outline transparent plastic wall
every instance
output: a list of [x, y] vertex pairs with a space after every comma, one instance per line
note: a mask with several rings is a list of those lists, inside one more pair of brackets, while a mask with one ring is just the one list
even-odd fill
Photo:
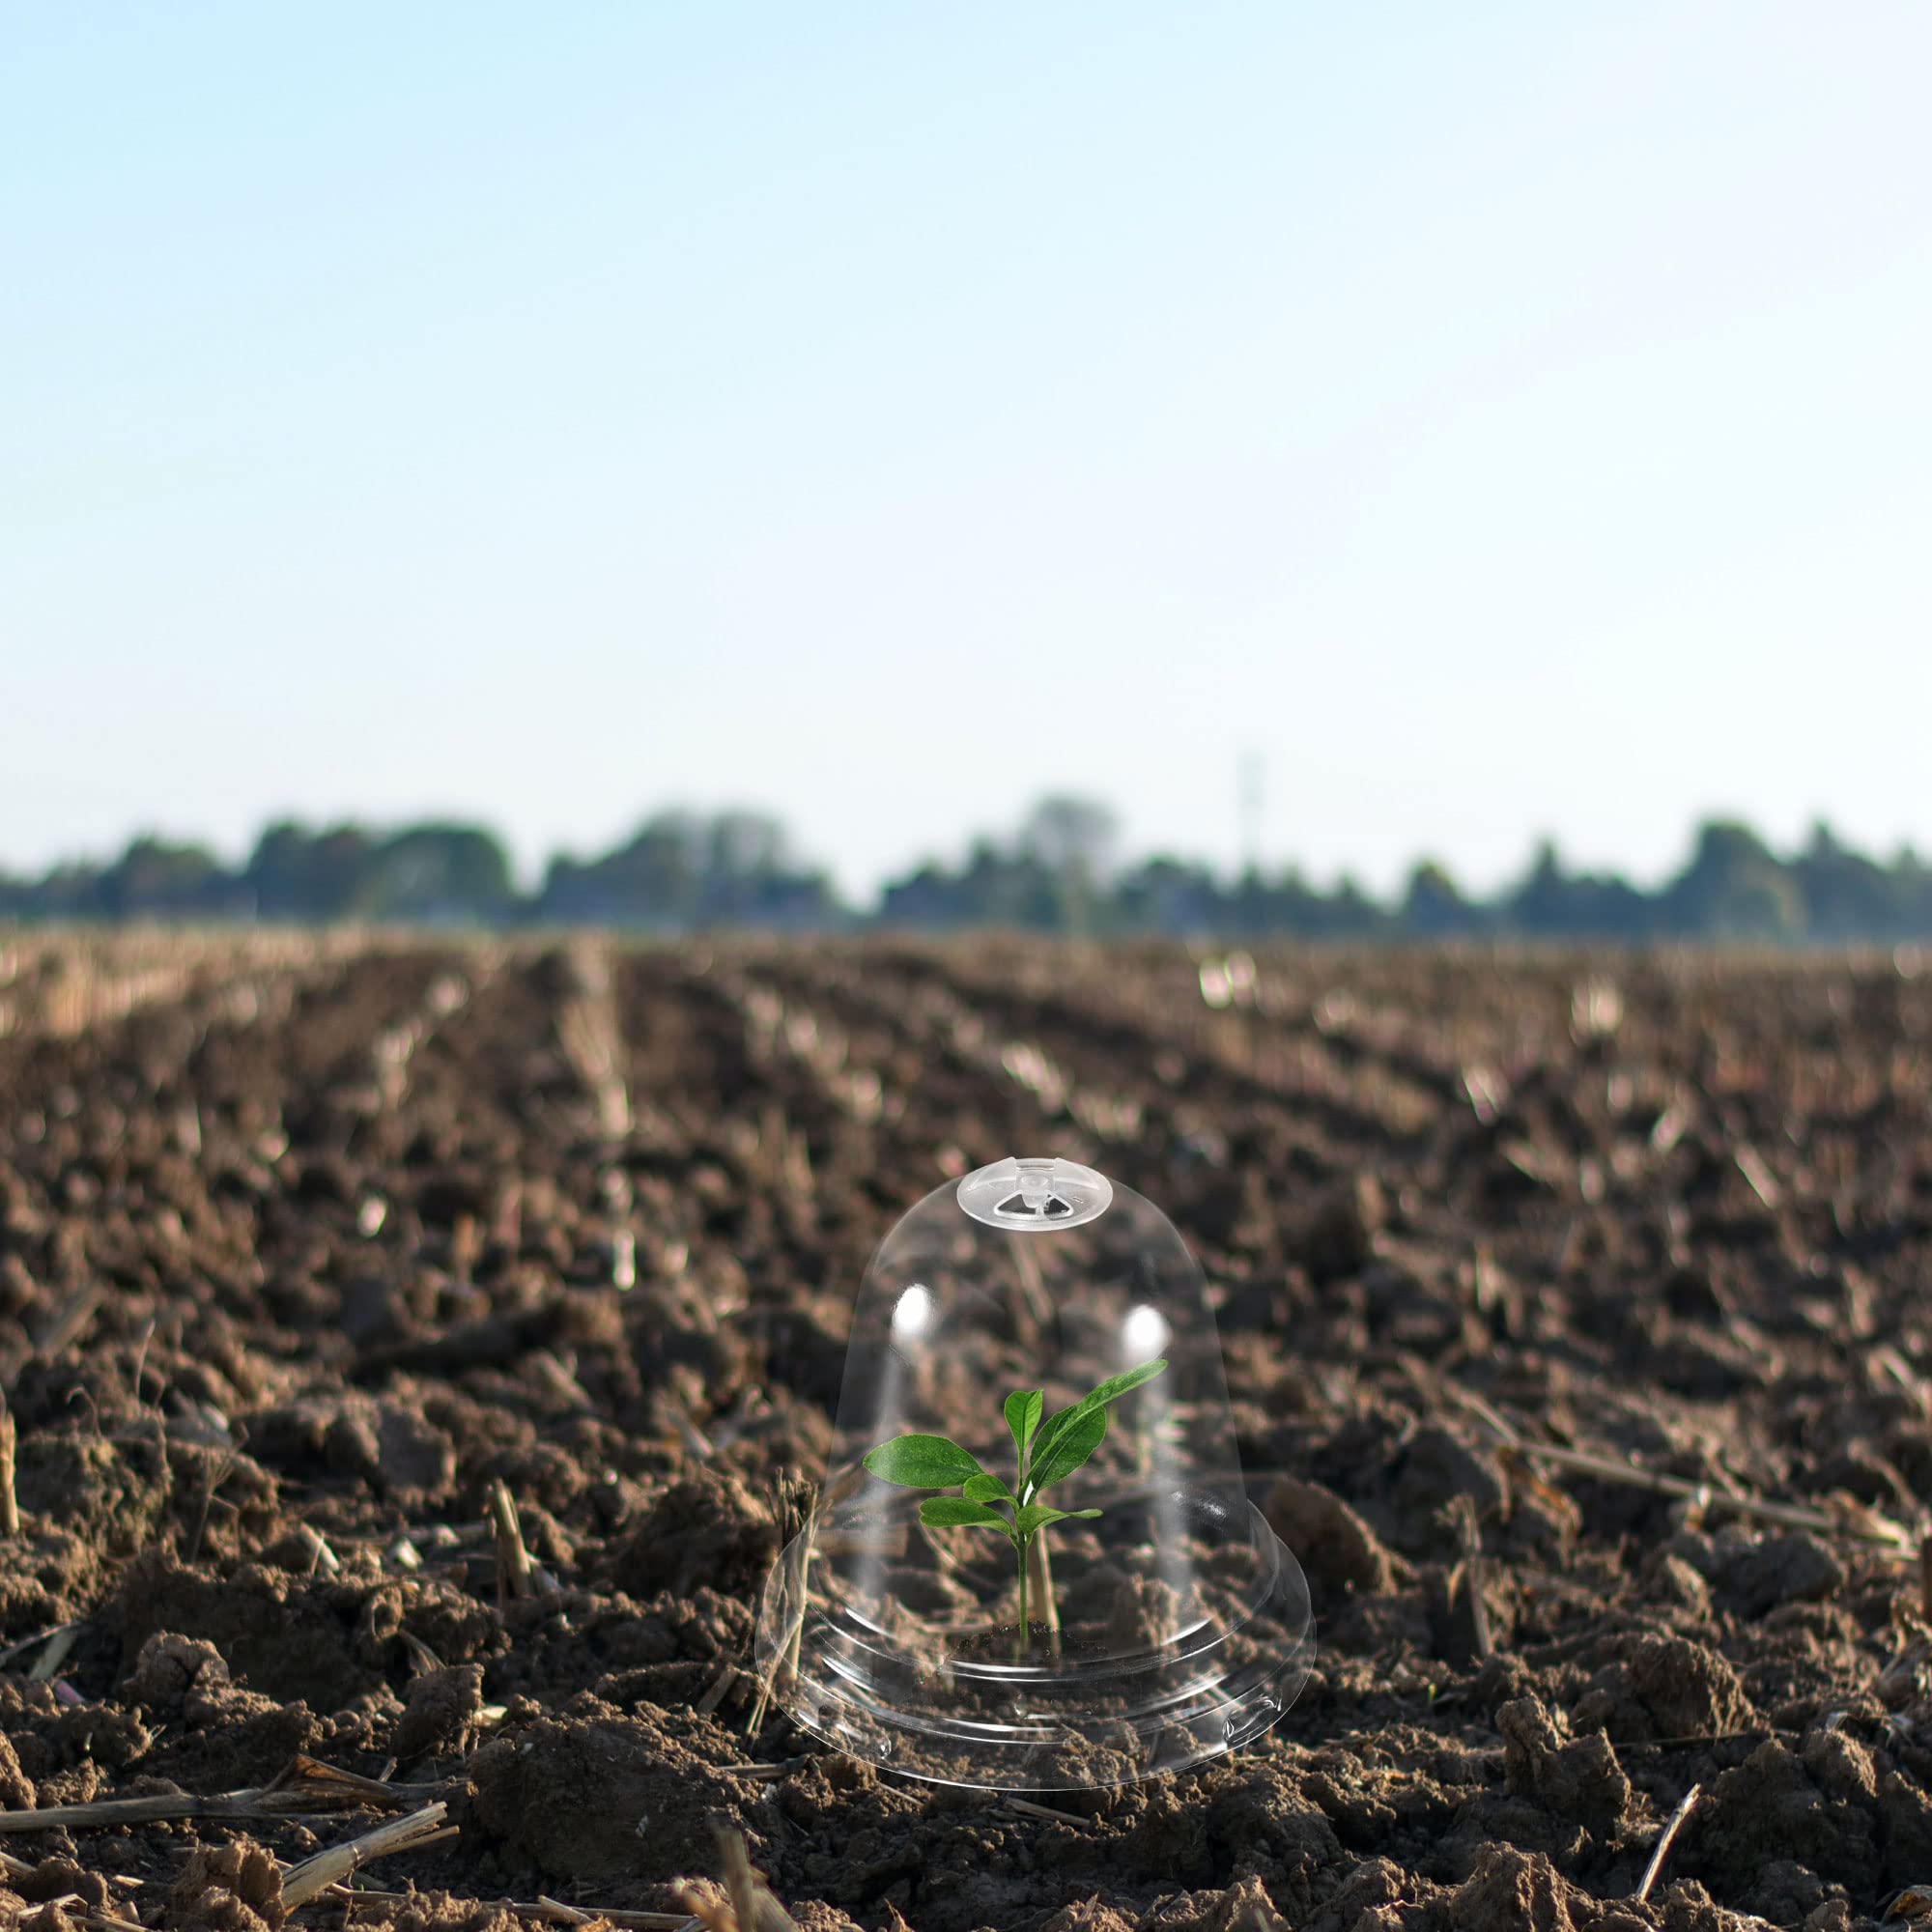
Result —
[[[1306, 1588], [1298, 1566], [1247, 1498], [1239, 1468], [1218, 1339], [1200, 1271], [1172, 1224], [1145, 1198], [1069, 1161], [1005, 1160], [936, 1190], [895, 1226], [871, 1261], [855, 1306], [835, 1442], [814, 1516], [781, 1556], [761, 1603], [758, 1662], [781, 1705], [806, 1728], [869, 1761], [933, 1780], [1011, 1790], [1112, 1784], [1194, 1763], [1259, 1735], [1293, 1701], [1312, 1655]], [[1022, 1540], [986, 1521], [936, 1525], [931, 1516], [975, 1514], [960, 1486], [910, 1488], [867, 1470], [867, 1457], [904, 1436], [943, 1438], [971, 1460], [934, 1476], [982, 1470], [976, 1493], [1019, 1528], [1026, 1500], [1067, 1513]], [[1146, 1378], [1066, 1428], [1058, 1459], [1033, 1454], [1036, 1478], [1099, 1431], [1099, 1441], [1035, 1497], [1023, 1474], [1024, 1398], [1009, 1420], [1009, 1395], [1042, 1391], [1034, 1442], [1052, 1440], [1057, 1416], [1137, 1369]]]

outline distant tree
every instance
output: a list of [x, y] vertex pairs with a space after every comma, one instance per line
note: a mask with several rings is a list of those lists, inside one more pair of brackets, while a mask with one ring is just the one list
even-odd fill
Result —
[[1051, 795], [1039, 801], [1030, 812], [1019, 834], [1015, 863], [1020, 878], [1021, 924], [1030, 929], [1091, 932], [1106, 928], [1108, 889], [1119, 834], [1118, 815], [1103, 803], [1071, 795]]
[[1362, 888], [1351, 874], [1345, 873], [1338, 883], [1336, 890], [1322, 904], [1321, 930], [1317, 936], [1340, 939], [1369, 938], [1387, 934], [1391, 924], [1389, 917]]
[[375, 841], [362, 828], [347, 823], [319, 833], [286, 819], [270, 825], [261, 836], [241, 875], [257, 918], [270, 922], [320, 923], [355, 916], [366, 888]]
[[740, 880], [771, 876], [788, 869], [791, 864], [785, 832], [778, 820], [768, 814], [735, 809], [717, 814], [705, 829], [706, 869], [717, 877]]
[[[1168, 857], [1154, 857], [1143, 861], [1118, 878], [1113, 891], [1113, 925], [1121, 931], [1155, 933], [1209, 934], [1222, 929], [1237, 929], [1240, 923], [1229, 896], [1223, 894], [1208, 866]], [[1238, 898], [1241, 889], [1237, 884], [1235, 896]]]
[[511, 914], [517, 898], [506, 853], [495, 835], [477, 827], [455, 824], [429, 824], [408, 828], [388, 838], [367, 856], [361, 880], [350, 902], [356, 916], [378, 920], [426, 923], [500, 923]]
[[1658, 926], [1657, 909], [1650, 899], [1622, 879], [1566, 871], [1552, 840], [1541, 839], [1522, 882], [1505, 891], [1494, 909], [1499, 929], [1529, 937], [1634, 942], [1650, 936]]
[[809, 880], [793, 865], [782, 827], [771, 816], [743, 810], [720, 813], [706, 826], [698, 907], [699, 919], [705, 925], [791, 927], [801, 923], [810, 923], [813, 894]]
[[1755, 833], [1739, 822], [1714, 819], [1699, 826], [1691, 860], [1661, 895], [1664, 928], [1674, 935], [1706, 939], [1785, 941], [1804, 936], [1804, 907], [1795, 880]]
[[930, 861], [903, 879], [887, 883], [877, 916], [882, 924], [943, 930], [978, 925], [1004, 926], [1026, 931], [1085, 933], [1112, 929], [1121, 922], [1121, 907], [1108, 880], [1117, 830], [1111, 810], [1094, 802], [1065, 796], [1045, 799], [1033, 809], [1009, 848], [984, 837], [974, 843], [965, 865], [955, 872]]
[[1932, 938], [1932, 870], [1909, 843], [1902, 847], [1888, 869], [1893, 900], [1897, 909], [1897, 937]]
[[608, 924], [633, 930], [678, 934], [706, 927], [768, 927], [784, 930], [819, 930], [839, 924], [843, 915], [825, 874], [793, 859], [781, 826], [766, 814], [732, 810], [708, 819], [684, 811], [667, 811], [650, 818], [628, 842], [604, 857], [583, 863], [561, 857], [552, 862], [536, 904], [535, 917], [550, 923]]
[[964, 864], [955, 870], [935, 860], [925, 861], [906, 877], [884, 884], [874, 922], [886, 928], [947, 932], [980, 925], [1013, 924], [1016, 921], [1016, 895], [1007, 890], [1012, 871], [1010, 861], [988, 838], [975, 841]]
[[1100, 883], [1111, 871], [1119, 835], [1118, 815], [1104, 803], [1073, 795], [1048, 795], [1034, 806], [1022, 827], [1018, 841], [1018, 852], [1060, 877], [1078, 877], [1091, 885]]
[[1413, 868], [1397, 919], [1405, 937], [1433, 938], [1466, 936], [1482, 929], [1487, 923], [1483, 909], [1465, 899], [1445, 867], [1435, 861], [1423, 861]]
[[213, 919], [234, 914], [242, 902], [239, 881], [202, 845], [171, 843], [153, 837], [134, 838], [122, 856], [99, 877], [99, 915], [110, 919]]
[[98, 920], [111, 917], [102, 885], [107, 868], [97, 864], [84, 862], [56, 865], [38, 880], [26, 884], [16, 916], [32, 920]]
[[927, 861], [902, 879], [885, 883], [873, 921], [883, 928], [938, 931], [952, 930], [968, 923], [969, 915], [958, 876], [936, 862]]
[[668, 810], [648, 819], [627, 842], [600, 858], [582, 863], [562, 856], [552, 861], [536, 908], [538, 918], [551, 923], [605, 924], [633, 929], [671, 932], [691, 930], [698, 920], [706, 858], [707, 829], [693, 813]]
[[1888, 939], [1911, 930], [1913, 924], [1899, 875], [1842, 844], [1828, 824], [1821, 820], [1814, 824], [1808, 843], [1789, 869], [1803, 905], [1806, 936], [1816, 940]]
[[1355, 937], [1366, 922], [1380, 921], [1380, 910], [1365, 899], [1351, 881], [1345, 880], [1335, 894], [1325, 894], [1309, 882], [1299, 868], [1291, 867], [1273, 884], [1266, 886], [1258, 899], [1248, 900], [1243, 909], [1251, 915], [1243, 930], [1258, 936], [1276, 934], [1314, 939]]
[[1528, 871], [1521, 882], [1504, 895], [1503, 910], [1508, 923], [1515, 928], [1529, 935], [1568, 935], [1574, 914], [1573, 890], [1554, 842], [1547, 837], [1539, 841]]

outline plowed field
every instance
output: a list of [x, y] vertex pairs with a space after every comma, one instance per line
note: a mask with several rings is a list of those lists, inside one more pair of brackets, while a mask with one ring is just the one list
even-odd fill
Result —
[[[1406, 1932], [1848, 1925], [1932, 1878], [1932, 1653], [1917, 1548], [1932, 1483], [1932, 962], [1286, 952], [1226, 958], [1160, 947], [489, 944], [128, 937], [0, 939], [0, 1376], [14, 1428], [17, 1528], [0, 1540], [0, 1923], [508, 1927], [614, 1910], [634, 1924], [723, 1923], [725, 1831], [803, 1928]], [[1303, 1697], [1265, 1741], [1194, 1773], [1038, 1805], [893, 1781], [753, 1714], [753, 1602], [828, 1438], [851, 1289], [892, 1219], [950, 1173], [1036, 1151], [1087, 1160], [1166, 1208], [1213, 1280], [1249, 1485], [1308, 1572], [1321, 1651]], [[440, 1803], [429, 1837], [324, 1889], [293, 1868], [317, 1852]], [[1661, 1833], [1697, 1793], [1646, 1886]]]

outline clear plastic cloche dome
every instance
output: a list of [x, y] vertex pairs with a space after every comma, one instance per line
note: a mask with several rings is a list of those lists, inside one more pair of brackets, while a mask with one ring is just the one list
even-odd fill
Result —
[[830, 1463], [812, 1516], [781, 1553], [762, 1596], [756, 1663], [776, 1701], [807, 1731], [879, 1766], [938, 1782], [1012, 1791], [1115, 1785], [1191, 1765], [1258, 1737], [1298, 1694], [1314, 1652], [1306, 1583], [1297, 1563], [1245, 1494], [1216, 1329], [1201, 1273], [1177, 1230], [1149, 1200], [1064, 1158], [1006, 1159], [934, 1190], [895, 1225], [875, 1253], [859, 1291]]

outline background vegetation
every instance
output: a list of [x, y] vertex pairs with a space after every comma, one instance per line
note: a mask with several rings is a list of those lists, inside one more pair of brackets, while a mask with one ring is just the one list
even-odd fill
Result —
[[1041, 801], [1012, 836], [978, 838], [960, 864], [928, 863], [887, 884], [867, 908], [842, 902], [825, 871], [798, 855], [778, 820], [756, 811], [659, 812], [616, 849], [591, 858], [554, 856], [535, 891], [520, 891], [501, 840], [474, 824], [426, 823], [383, 833], [351, 823], [319, 830], [289, 821], [268, 827], [243, 864], [230, 867], [203, 845], [139, 837], [114, 861], [62, 866], [38, 878], [0, 877], [0, 918], [24, 922], [157, 920], [317, 923], [360, 921], [486, 925], [589, 924], [666, 935], [705, 929], [952, 931], [985, 926], [1094, 935], [1147, 933], [1412, 939], [1454, 937], [1890, 943], [1932, 936], [1932, 869], [1909, 847], [1886, 862], [1856, 852], [1819, 823], [1801, 851], [1781, 856], [1746, 824], [1715, 819], [1698, 827], [1683, 868], [1655, 889], [1568, 867], [1551, 842], [1539, 846], [1521, 877], [1489, 898], [1466, 895], [1440, 864], [1419, 862], [1398, 898], [1379, 900], [1347, 877], [1323, 890], [1293, 867], [1221, 875], [1201, 862], [1161, 855], [1121, 861], [1115, 814], [1096, 801], [1062, 796]]

